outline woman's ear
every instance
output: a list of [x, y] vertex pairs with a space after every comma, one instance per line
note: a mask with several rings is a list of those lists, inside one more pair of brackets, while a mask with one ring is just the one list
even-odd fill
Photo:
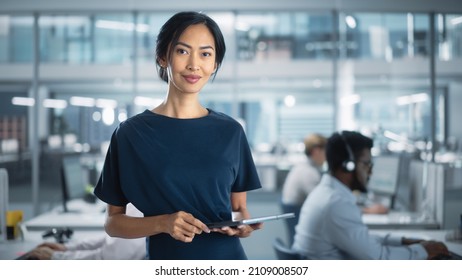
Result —
[[165, 59], [161, 58], [158, 58], [157, 61], [160, 66], [160, 67], [165, 68], [167, 68], [168, 64]]

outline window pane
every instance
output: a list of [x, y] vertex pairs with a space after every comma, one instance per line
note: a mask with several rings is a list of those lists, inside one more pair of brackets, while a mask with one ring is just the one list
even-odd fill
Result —
[[133, 33], [136, 27], [137, 32], [145, 32], [145, 28], [142, 26], [134, 26], [132, 14], [126, 13], [128, 14], [99, 14], [95, 16], [95, 37], [94, 41], [95, 47], [95, 63], [130, 63], [132, 59]]
[[340, 35], [340, 52], [342, 57], [359, 58], [370, 58], [390, 61], [397, 58], [420, 56], [428, 56], [428, 38], [429, 22], [428, 15], [410, 14], [388, 14], [366, 13], [340, 13], [339, 21]]
[[303, 58], [320, 59], [331, 58], [333, 48], [332, 39], [333, 23], [332, 16], [327, 13], [314, 14], [281, 12], [282, 13], [238, 13], [236, 23], [236, 29], [238, 53], [239, 60], [255, 60], [259, 61], [272, 60], [287, 60]]
[[33, 62], [33, 16], [18, 16], [0, 15], [0, 63], [16, 63]]
[[438, 14], [436, 21], [438, 37], [438, 56], [440, 60], [447, 61], [453, 58], [458, 58], [462, 57], [462, 14], [456, 15], [452, 14]]
[[153, 14], [141, 13], [138, 17], [138, 24], [145, 27], [145, 32], [137, 32], [138, 56], [141, 62], [142, 61], [151, 63], [155, 64], [155, 55], [156, 41], [158, 33], [161, 27], [172, 15], [172, 13], [157, 13]]
[[92, 26], [91, 17], [87, 16], [42, 16], [39, 18], [40, 36], [40, 57], [41, 61], [46, 62], [77, 63], [87, 63], [91, 62]]
[[[391, 14], [357, 13], [355, 14], [340, 14], [340, 24], [343, 31], [341, 56], [338, 65], [338, 98], [339, 110], [338, 119], [339, 129], [348, 129], [364, 131], [383, 139], [383, 135], [385, 131], [400, 135], [412, 142], [417, 140], [430, 139], [431, 131], [430, 96], [430, 65], [428, 57], [429, 51], [429, 16], [421, 14]], [[378, 143], [377, 148], [382, 144]]]

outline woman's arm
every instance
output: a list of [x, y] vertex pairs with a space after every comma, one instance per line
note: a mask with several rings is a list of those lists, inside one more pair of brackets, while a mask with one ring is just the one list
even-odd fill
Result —
[[175, 239], [185, 242], [191, 242], [196, 234], [201, 234], [203, 231], [208, 233], [210, 231], [205, 224], [188, 213], [181, 211], [171, 214], [167, 214], [149, 217], [134, 217], [126, 215], [126, 207], [115, 206], [108, 204], [108, 216], [106, 220], [105, 227], [106, 232], [112, 237], [135, 238], [145, 237], [162, 233], [168, 233]]
[[[235, 192], [231, 194], [231, 205], [233, 213], [233, 219], [237, 220], [246, 219], [251, 217], [246, 205], [246, 192]], [[219, 229], [213, 229], [213, 231], [222, 233], [230, 236], [247, 237], [253, 232], [251, 231], [257, 230], [263, 227], [263, 223], [256, 223], [258, 224], [246, 225], [241, 225], [236, 228], [226, 227]]]

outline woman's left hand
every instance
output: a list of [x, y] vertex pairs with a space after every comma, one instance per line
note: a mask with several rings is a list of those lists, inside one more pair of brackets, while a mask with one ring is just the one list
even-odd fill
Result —
[[229, 236], [236, 236], [242, 238], [244, 238], [250, 236], [253, 231], [256, 230], [260, 229], [263, 227], [263, 223], [255, 223], [257, 224], [247, 225], [240, 225], [237, 227], [228, 227], [217, 228], [211, 229], [211, 231], [220, 233], [225, 234]]

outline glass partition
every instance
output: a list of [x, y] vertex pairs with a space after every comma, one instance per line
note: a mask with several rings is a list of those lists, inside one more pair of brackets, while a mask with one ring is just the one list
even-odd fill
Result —
[[270, 60], [315, 59], [331, 59], [334, 51], [333, 36], [333, 16], [329, 13], [284, 12], [270, 12], [268, 13], [238, 13], [236, 16], [236, 24], [237, 56], [239, 60], [261, 61]]
[[0, 15], [0, 63], [32, 63], [33, 59], [33, 17], [30, 15]]
[[[235, 117], [244, 125], [250, 144], [256, 153], [279, 154], [301, 153], [301, 141], [307, 133], [318, 132], [328, 136], [335, 130], [346, 129], [359, 130], [374, 136], [378, 147], [386, 144], [385, 149], [403, 150], [403, 138], [412, 143], [431, 139], [431, 70], [430, 13], [373, 13], [309, 10], [292, 12], [284, 11], [254, 12], [227, 11], [207, 13], [219, 23], [225, 36], [227, 51], [223, 65], [214, 81], [205, 87], [200, 98], [205, 106]], [[39, 14], [39, 94], [40, 98], [67, 102], [65, 108], [51, 108], [39, 101], [41, 145], [55, 144], [54, 135], [75, 134], [69, 139], [96, 152], [108, 140], [114, 128], [121, 120], [145, 109], [151, 109], [164, 98], [167, 85], [158, 79], [154, 64], [155, 39], [161, 26], [174, 12], [127, 11], [122, 13], [107, 12], [68, 14]], [[29, 97], [32, 91], [33, 47], [33, 17], [29, 15], [15, 15], [3, 14], [0, 18], [0, 68], [13, 78], [6, 79], [0, 74], [0, 115], [5, 119], [21, 114], [20, 126], [26, 126], [18, 145], [25, 153], [29, 152], [31, 114]], [[443, 149], [459, 152], [462, 144], [457, 136], [462, 134], [457, 121], [462, 118], [459, 112], [462, 70], [462, 16], [458, 14], [435, 14], [436, 103], [437, 140]], [[30, 170], [30, 157], [13, 162], [16, 170]], [[118, 105], [104, 106], [96, 102], [106, 99]], [[69, 70], [76, 75], [60, 75]], [[2, 150], [1, 159], [9, 158]], [[5, 129], [0, 125], [0, 134]]]
[[[398, 135], [400, 140], [412, 143], [421, 140], [430, 140], [431, 132], [430, 93], [429, 26], [430, 20], [428, 15], [424, 14], [340, 13], [339, 17], [340, 29], [340, 55], [338, 63], [337, 97], [339, 106], [338, 111], [338, 119], [339, 129], [346, 129], [359, 130], [375, 136], [379, 139], [384, 139], [384, 135]], [[401, 148], [407, 147], [401, 142]]]
[[92, 17], [88, 16], [70, 15], [55, 15], [45, 16], [39, 17], [40, 39], [40, 60], [45, 63], [89, 63], [94, 61], [92, 52], [93, 38], [93, 26]]
[[462, 82], [461, 78], [462, 72], [461, 64], [462, 66], [462, 14], [436, 14], [435, 22], [436, 36], [435, 46], [436, 74], [437, 100], [437, 114], [436, 118], [437, 128], [437, 133], [436, 137], [440, 144], [437, 148], [436, 160], [460, 165], [462, 161], [461, 153], [462, 141], [457, 135], [462, 135], [462, 130], [459, 121], [462, 116], [460, 108], [459, 108], [462, 103]]

